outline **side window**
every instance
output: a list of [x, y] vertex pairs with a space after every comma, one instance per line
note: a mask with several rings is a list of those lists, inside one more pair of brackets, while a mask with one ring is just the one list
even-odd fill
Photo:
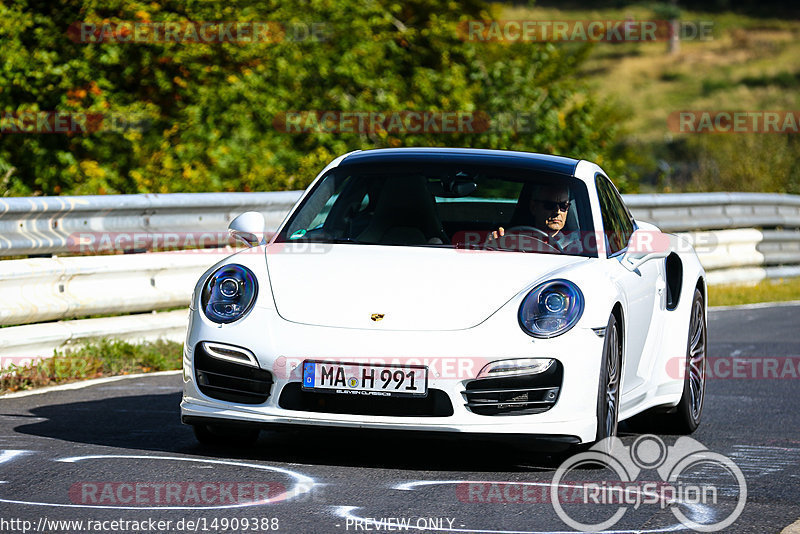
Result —
[[325, 204], [320, 211], [308, 226], [308, 229], [314, 229], [322, 226], [329, 214], [333, 206], [338, 199], [340, 192], [336, 191], [333, 195], [329, 197]]
[[623, 249], [626, 247], [634, 231], [634, 225], [632, 217], [615, 187], [611, 183], [607, 178], [603, 178], [610, 192], [612, 205], [615, 213], [620, 223], [620, 227], [622, 231], [621, 240]]
[[612, 209], [610, 200], [607, 189], [602, 182], [599, 174], [595, 180], [598, 197], [601, 209], [601, 215], [603, 222], [603, 229], [607, 245], [608, 253], [613, 254], [617, 252], [622, 248], [619, 241], [619, 237], [621, 234], [616, 218], [612, 216]]
[[625, 248], [634, 230], [633, 221], [621, 198], [608, 179], [601, 174], [597, 174], [595, 179], [601, 208], [601, 214], [603, 221], [605, 233], [608, 239], [609, 253], [614, 254]]

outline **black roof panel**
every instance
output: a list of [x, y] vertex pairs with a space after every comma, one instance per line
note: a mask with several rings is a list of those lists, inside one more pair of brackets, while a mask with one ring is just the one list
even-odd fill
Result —
[[343, 159], [340, 165], [374, 163], [400, 163], [432, 161], [460, 163], [475, 163], [504, 165], [529, 168], [533, 170], [553, 172], [573, 176], [579, 160], [560, 156], [514, 151], [461, 148], [396, 148], [367, 150], [353, 153]]

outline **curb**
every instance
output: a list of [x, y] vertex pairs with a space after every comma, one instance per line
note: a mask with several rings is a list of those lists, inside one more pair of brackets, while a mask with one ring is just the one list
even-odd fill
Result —
[[784, 301], [770, 302], [746, 304], [725, 306], [709, 306], [709, 311], [721, 311], [743, 309], [758, 309], [772, 307], [777, 307], [796, 306], [800, 305], [800, 300], [792, 300], [790, 301]]
[[140, 373], [98, 378], [58, 385], [17, 392], [8, 393], [0, 396], [0, 400], [12, 398], [17, 398], [52, 392], [75, 390], [101, 384], [119, 381], [133, 378], [137, 378], [151, 376], [161, 376], [176, 375], [183, 372], [179, 369], [177, 370], [172, 370], [147, 373]]

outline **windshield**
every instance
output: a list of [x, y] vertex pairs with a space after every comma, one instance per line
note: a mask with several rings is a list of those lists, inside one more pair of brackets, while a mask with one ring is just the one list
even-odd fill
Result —
[[277, 242], [308, 241], [314, 242], [437, 247], [596, 256], [593, 227], [586, 186], [580, 180], [560, 174], [523, 169], [481, 165], [416, 164], [410, 165], [354, 165], [332, 169], [318, 182], [278, 235]]

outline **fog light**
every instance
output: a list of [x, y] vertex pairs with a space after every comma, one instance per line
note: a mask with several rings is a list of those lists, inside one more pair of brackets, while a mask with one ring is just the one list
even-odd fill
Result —
[[239, 347], [218, 343], [203, 341], [201, 345], [203, 349], [210, 356], [217, 359], [224, 360], [236, 363], [247, 365], [258, 368], [260, 367], [254, 354], [249, 350]]
[[543, 359], [518, 359], [504, 360], [492, 362], [484, 366], [478, 374], [477, 378], [487, 378], [505, 376], [536, 374], [546, 371], [554, 363], [555, 359]]

